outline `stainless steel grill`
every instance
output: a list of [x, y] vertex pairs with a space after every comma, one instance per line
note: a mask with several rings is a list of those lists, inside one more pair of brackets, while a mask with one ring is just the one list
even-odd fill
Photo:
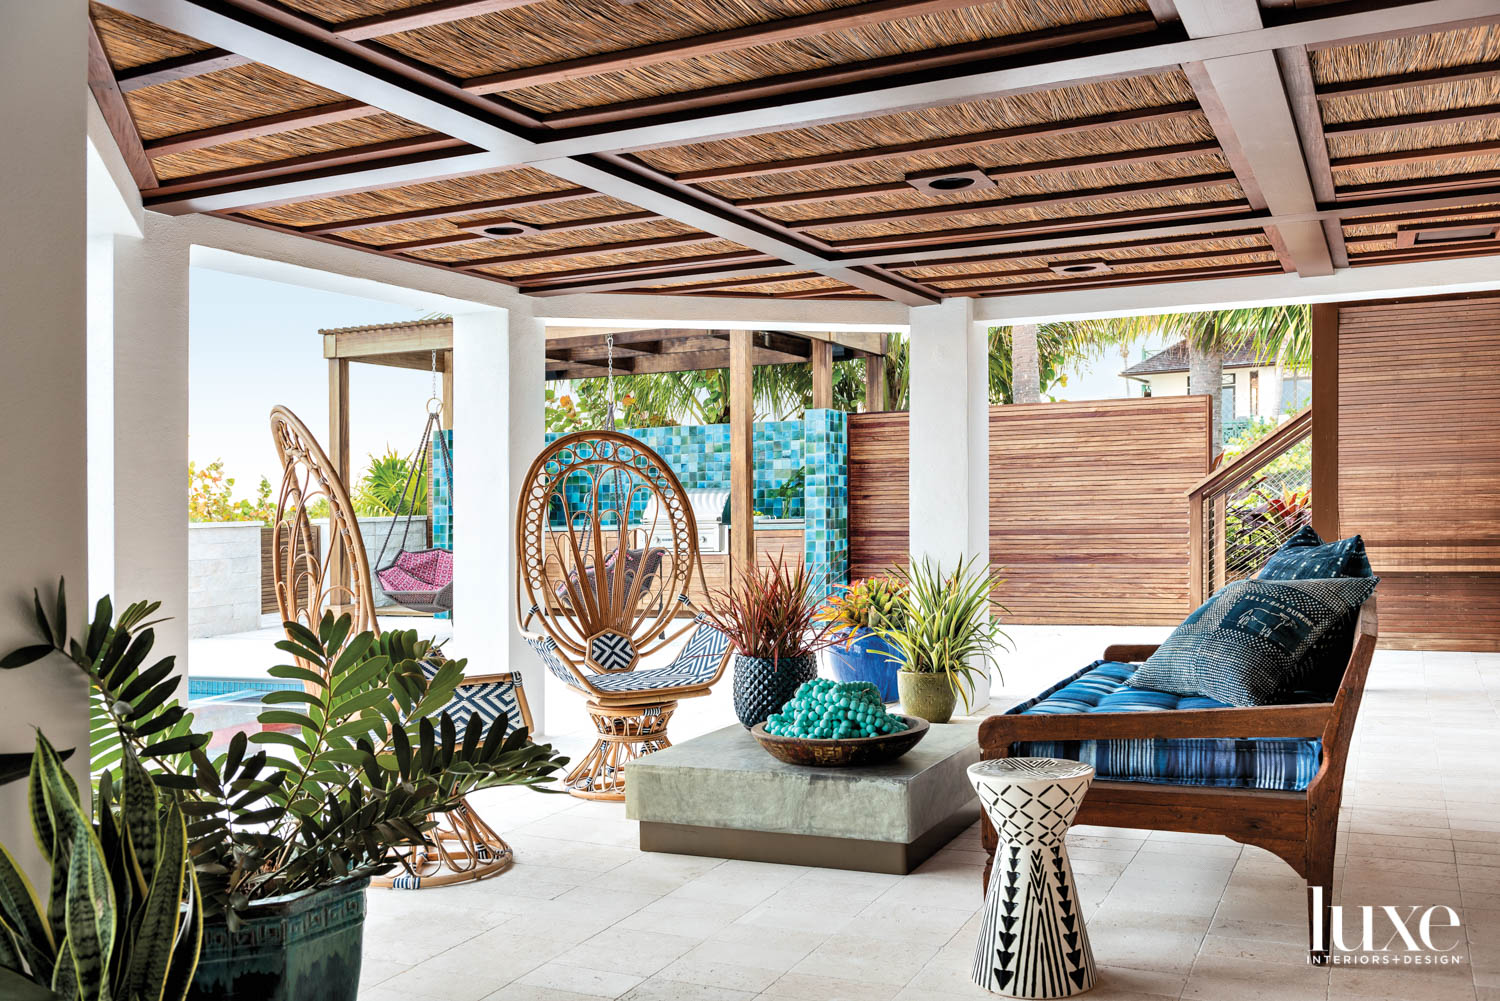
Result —
[[[722, 553], [728, 550], [728, 529], [723, 523], [723, 512], [729, 497], [729, 490], [685, 490], [688, 505], [693, 511], [698, 530], [698, 545], [701, 553]], [[656, 525], [651, 540], [651, 545], [666, 545], [670, 540], [670, 524], [666, 518], [656, 518], [654, 497], [644, 512], [644, 527]]]

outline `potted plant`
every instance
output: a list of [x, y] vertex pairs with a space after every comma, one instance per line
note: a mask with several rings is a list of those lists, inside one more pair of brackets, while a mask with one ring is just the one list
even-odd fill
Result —
[[184, 1001], [197, 965], [203, 929], [203, 914], [182, 811], [170, 797], [160, 797], [132, 750], [124, 752], [124, 772], [118, 785], [108, 770], [100, 777], [91, 820], [84, 812], [76, 785], [61, 763], [65, 757], [38, 731], [35, 754], [29, 757], [28, 801], [37, 843], [51, 870], [49, 902], [43, 906], [9, 851], [0, 846], [0, 998], [99, 1001], [110, 998], [153, 998], [162, 1001]]
[[991, 614], [991, 592], [1001, 581], [997, 571], [977, 557], [961, 560], [951, 573], [925, 558], [910, 568], [897, 568], [894, 573], [904, 586], [900, 598], [905, 620], [898, 626], [874, 627], [874, 631], [889, 643], [894, 652], [890, 656], [899, 663], [897, 685], [903, 711], [935, 723], [949, 722], [960, 696], [967, 712], [971, 711], [976, 684], [996, 664], [993, 647], [1008, 640]]
[[747, 729], [763, 722], [790, 699], [799, 685], [817, 676], [816, 653], [836, 641], [833, 625], [816, 621], [817, 603], [811, 577], [801, 563], [790, 568], [780, 557], [772, 557], [769, 563], [739, 574], [733, 584], [711, 595], [702, 615], [706, 622], [726, 636], [735, 655], [733, 693], [736, 716]]
[[896, 676], [898, 664], [891, 656], [894, 652], [886, 640], [876, 632], [877, 628], [899, 629], [904, 624], [905, 616], [901, 596], [905, 585], [889, 574], [861, 579], [843, 587], [841, 592], [830, 596], [817, 614], [818, 621], [830, 623], [841, 640], [828, 648], [829, 665], [835, 679], [842, 682], [866, 681], [875, 685], [883, 702], [891, 703], [898, 699]]
[[42, 642], [16, 651], [0, 661], [8, 669], [60, 652], [91, 680], [93, 768], [124, 764], [122, 789], [153, 784], [166, 814], [181, 813], [203, 915], [200, 955], [185, 998], [272, 1001], [354, 1001], [358, 987], [365, 889], [370, 877], [396, 868], [399, 851], [422, 847], [435, 825], [431, 815], [453, 811], [472, 791], [504, 785], [542, 786], [567, 761], [500, 718], [488, 730], [472, 715], [462, 732], [445, 709], [462, 677], [465, 661], [444, 659], [412, 631], [351, 635], [351, 617], [326, 615], [315, 629], [287, 622], [290, 638], [275, 644], [296, 662], [269, 669], [271, 676], [301, 682], [304, 688], [267, 694], [259, 734], [238, 733], [215, 760], [204, 751], [210, 735], [193, 732], [192, 719], [172, 696], [183, 679], [173, 674], [173, 658], [148, 661], [155, 637], [147, 619], [158, 605], [134, 604], [112, 624], [109, 598], [101, 599], [82, 636], [69, 639], [61, 584], [55, 614], [49, 618], [38, 597], [36, 611]]

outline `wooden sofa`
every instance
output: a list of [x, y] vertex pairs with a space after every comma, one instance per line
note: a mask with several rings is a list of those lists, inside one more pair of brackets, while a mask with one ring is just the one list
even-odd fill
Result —
[[[1374, 596], [1363, 605], [1348, 662], [1336, 695], [1331, 702], [1239, 708], [1045, 715], [992, 715], [983, 721], [979, 733], [982, 758], [1008, 757], [1017, 742], [1165, 738], [1322, 738], [1321, 762], [1307, 790], [1296, 792], [1138, 782], [1096, 781], [1088, 792], [1075, 822], [1080, 824], [1222, 835], [1275, 853], [1307, 881], [1309, 929], [1314, 926], [1313, 886], [1323, 887], [1323, 929], [1328, 928], [1337, 827], [1348, 750], [1377, 637], [1377, 608]], [[1157, 649], [1155, 645], [1115, 645], [1104, 650], [1105, 661], [1141, 662]], [[990, 857], [982, 879], [987, 888], [996, 840], [995, 831], [986, 818], [981, 834]], [[1310, 951], [1313, 963], [1326, 963], [1327, 951]]]

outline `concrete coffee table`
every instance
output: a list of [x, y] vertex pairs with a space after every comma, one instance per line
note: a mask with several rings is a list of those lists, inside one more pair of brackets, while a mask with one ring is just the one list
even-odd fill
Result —
[[978, 804], [965, 770], [979, 760], [977, 722], [933, 725], [920, 744], [894, 763], [860, 768], [816, 768], [781, 763], [763, 750], [746, 730], [736, 724], [631, 761], [626, 789], [627, 816], [640, 822], [641, 850], [901, 874], [908, 873], [978, 818]]

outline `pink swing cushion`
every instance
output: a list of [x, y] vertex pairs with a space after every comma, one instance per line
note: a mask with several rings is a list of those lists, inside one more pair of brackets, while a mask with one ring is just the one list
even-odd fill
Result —
[[436, 548], [413, 552], [400, 551], [390, 565], [377, 571], [376, 575], [382, 589], [387, 592], [408, 592], [437, 591], [451, 583], [453, 578], [453, 557], [451, 551]]

